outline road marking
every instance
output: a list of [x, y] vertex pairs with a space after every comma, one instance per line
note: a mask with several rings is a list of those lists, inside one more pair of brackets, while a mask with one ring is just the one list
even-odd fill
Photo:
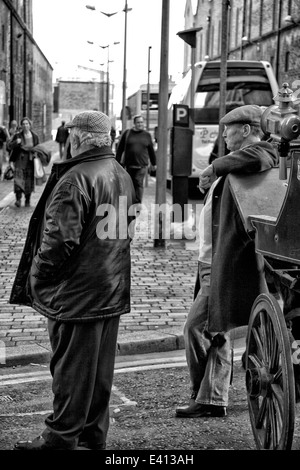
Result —
[[[163, 369], [175, 367], [187, 367], [185, 356], [181, 358], [171, 358], [143, 359], [138, 361], [126, 362], [116, 364], [114, 373], [125, 373], [150, 370]], [[0, 376], [0, 386], [15, 385], [25, 383], [47, 380], [51, 380], [52, 378], [50, 371], [37, 371], [33, 372], [10, 374]], [[244, 348], [239, 348], [234, 351], [234, 362], [240, 361], [243, 351], [244, 353]]]
[[[123, 373], [161, 369], [177, 367], [186, 367], [187, 365], [184, 356], [182, 359], [178, 358], [167, 358], [142, 360], [134, 362], [126, 362], [116, 365], [115, 373]], [[36, 371], [34, 372], [30, 372], [4, 375], [0, 377], [0, 386], [15, 385], [24, 383], [34, 382], [53, 379], [49, 371]], [[112, 392], [120, 399], [122, 403], [118, 405], [114, 404], [110, 404], [110, 408], [112, 413], [116, 414], [120, 412], [121, 408], [130, 407], [135, 407], [138, 403], [128, 398], [117, 388], [113, 384], [112, 388]], [[23, 417], [37, 415], [42, 415], [51, 414], [54, 410], [39, 410], [41, 411], [36, 411], [20, 413], [12, 413], [0, 414], [0, 418], [19, 417]], [[244, 350], [244, 348], [240, 348], [234, 351], [234, 362], [239, 361]], [[114, 422], [114, 418], [111, 416], [111, 421]]]

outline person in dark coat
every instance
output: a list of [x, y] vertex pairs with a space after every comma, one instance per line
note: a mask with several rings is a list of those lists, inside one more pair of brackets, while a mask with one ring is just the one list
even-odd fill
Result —
[[199, 230], [200, 240], [198, 270], [194, 300], [184, 328], [184, 335], [187, 363], [189, 368], [191, 388], [190, 405], [176, 408], [176, 416], [184, 418], [199, 417], [223, 417], [227, 415], [228, 396], [231, 374], [231, 346], [228, 332], [233, 328], [247, 324], [253, 303], [261, 290], [262, 269], [255, 251], [255, 242], [247, 232], [232, 193], [228, 174], [249, 174], [265, 171], [278, 164], [278, 153], [270, 143], [261, 141], [262, 133], [260, 125], [262, 110], [259, 106], [246, 105], [227, 113], [219, 122], [225, 126], [223, 136], [230, 153], [213, 161], [203, 172], [200, 178], [200, 188], [204, 190], [209, 188], [200, 217]]
[[6, 160], [6, 147], [8, 142], [10, 138], [9, 134], [5, 126], [1, 126], [0, 124], [0, 179], [1, 181], [2, 172], [2, 168], [3, 164]]
[[130, 272], [131, 268], [130, 249], [134, 219], [129, 214], [129, 209], [135, 202], [134, 190], [130, 175], [116, 162], [111, 146], [109, 118], [101, 112], [93, 111], [78, 114], [69, 124], [72, 158], [62, 162], [55, 162], [43, 192], [30, 221], [26, 241], [11, 293], [10, 303], [30, 306], [48, 319], [49, 336], [53, 354], [49, 367], [53, 378], [52, 389], [54, 394], [53, 411], [45, 420], [46, 427], [41, 436], [30, 441], [19, 441], [14, 448], [18, 450], [74, 450], [82, 447], [95, 450], [105, 449], [109, 422], [109, 403], [112, 385], [118, 328], [120, 316], [130, 311]]
[[34, 190], [34, 186], [35, 182], [34, 177], [34, 153], [33, 148], [39, 144], [39, 137], [32, 129], [32, 122], [28, 117], [24, 117], [20, 122], [22, 128], [21, 132], [16, 132], [8, 143], [8, 150], [11, 151], [9, 159], [9, 162], [13, 164], [14, 168], [14, 190], [16, 198], [15, 204], [18, 209], [21, 205], [22, 194], [25, 194], [25, 206], [30, 206], [30, 202], [31, 194]]
[[144, 129], [144, 121], [142, 116], [135, 116], [133, 120], [134, 124], [133, 128], [125, 131], [122, 135], [116, 151], [116, 161], [121, 162], [123, 151], [124, 153], [124, 159], [122, 163], [131, 177], [135, 188], [137, 204], [141, 204], [142, 202], [144, 187], [144, 182], [146, 174], [148, 170], [149, 162], [149, 158], [152, 166], [151, 170], [156, 170], [156, 155], [153, 147], [152, 138], [149, 132]]
[[61, 160], [63, 158], [64, 150], [69, 134], [69, 130], [68, 129], [65, 125], [65, 121], [62, 121], [61, 124], [62, 125], [58, 127], [55, 140], [59, 145], [59, 150]]

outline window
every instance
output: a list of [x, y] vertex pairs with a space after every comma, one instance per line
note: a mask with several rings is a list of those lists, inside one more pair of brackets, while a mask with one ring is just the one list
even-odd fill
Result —
[[[239, 106], [255, 103], [260, 103], [261, 106], [269, 106], [273, 104], [271, 87], [264, 68], [246, 67], [242, 69], [237, 67], [228, 67], [227, 72], [227, 86], [226, 113]], [[195, 96], [195, 124], [201, 124], [209, 122], [217, 124], [219, 120], [220, 94], [220, 69], [217, 67], [207, 66], [204, 71], [199, 82]]]
[[[150, 93], [149, 96], [149, 109], [152, 110], [158, 110], [158, 102], [159, 96], [158, 98], [158, 93]], [[147, 110], [147, 92], [142, 92], [142, 107], [141, 105], [142, 110]]]

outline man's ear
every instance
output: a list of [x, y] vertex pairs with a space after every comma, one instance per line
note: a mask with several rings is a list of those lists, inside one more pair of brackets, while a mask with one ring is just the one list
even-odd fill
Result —
[[75, 150], [79, 148], [80, 146], [80, 141], [78, 136], [76, 135], [70, 135], [70, 141], [71, 145]]
[[250, 124], [244, 124], [243, 127], [243, 135], [244, 137], [248, 137], [249, 136], [251, 132], [251, 128]]

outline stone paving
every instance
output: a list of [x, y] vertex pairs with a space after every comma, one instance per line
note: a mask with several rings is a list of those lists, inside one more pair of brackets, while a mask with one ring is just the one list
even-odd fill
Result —
[[[171, 235], [163, 247], [154, 246], [153, 231], [153, 221], [151, 217], [151, 209], [155, 201], [155, 178], [149, 177], [145, 188], [144, 207], [137, 221], [135, 238], [132, 243], [132, 284], [131, 313], [121, 316], [118, 343], [119, 352], [123, 354], [134, 354], [143, 346], [143, 352], [183, 348], [182, 329], [192, 301], [195, 276], [197, 265], [197, 241], [194, 236], [195, 230], [195, 222], [193, 216], [185, 223], [188, 228], [188, 237], [180, 239], [182, 228], [181, 224], [171, 224]], [[22, 207], [18, 209], [14, 205], [13, 185], [11, 181], [7, 182], [0, 181], [0, 260], [0, 346], [5, 347], [8, 354], [20, 348], [29, 352], [37, 345], [49, 351], [47, 327], [46, 319], [31, 308], [15, 305], [10, 305], [8, 301], [14, 277], [22, 251], [31, 214], [45, 186], [38, 186], [32, 196], [32, 207], [28, 208]], [[52, 162], [58, 159], [57, 144], [52, 141], [46, 144], [52, 151], [51, 163], [46, 170], [50, 172]], [[171, 203], [171, 196], [167, 191], [167, 201]], [[132, 348], [132, 344], [138, 344], [139, 348]]]

